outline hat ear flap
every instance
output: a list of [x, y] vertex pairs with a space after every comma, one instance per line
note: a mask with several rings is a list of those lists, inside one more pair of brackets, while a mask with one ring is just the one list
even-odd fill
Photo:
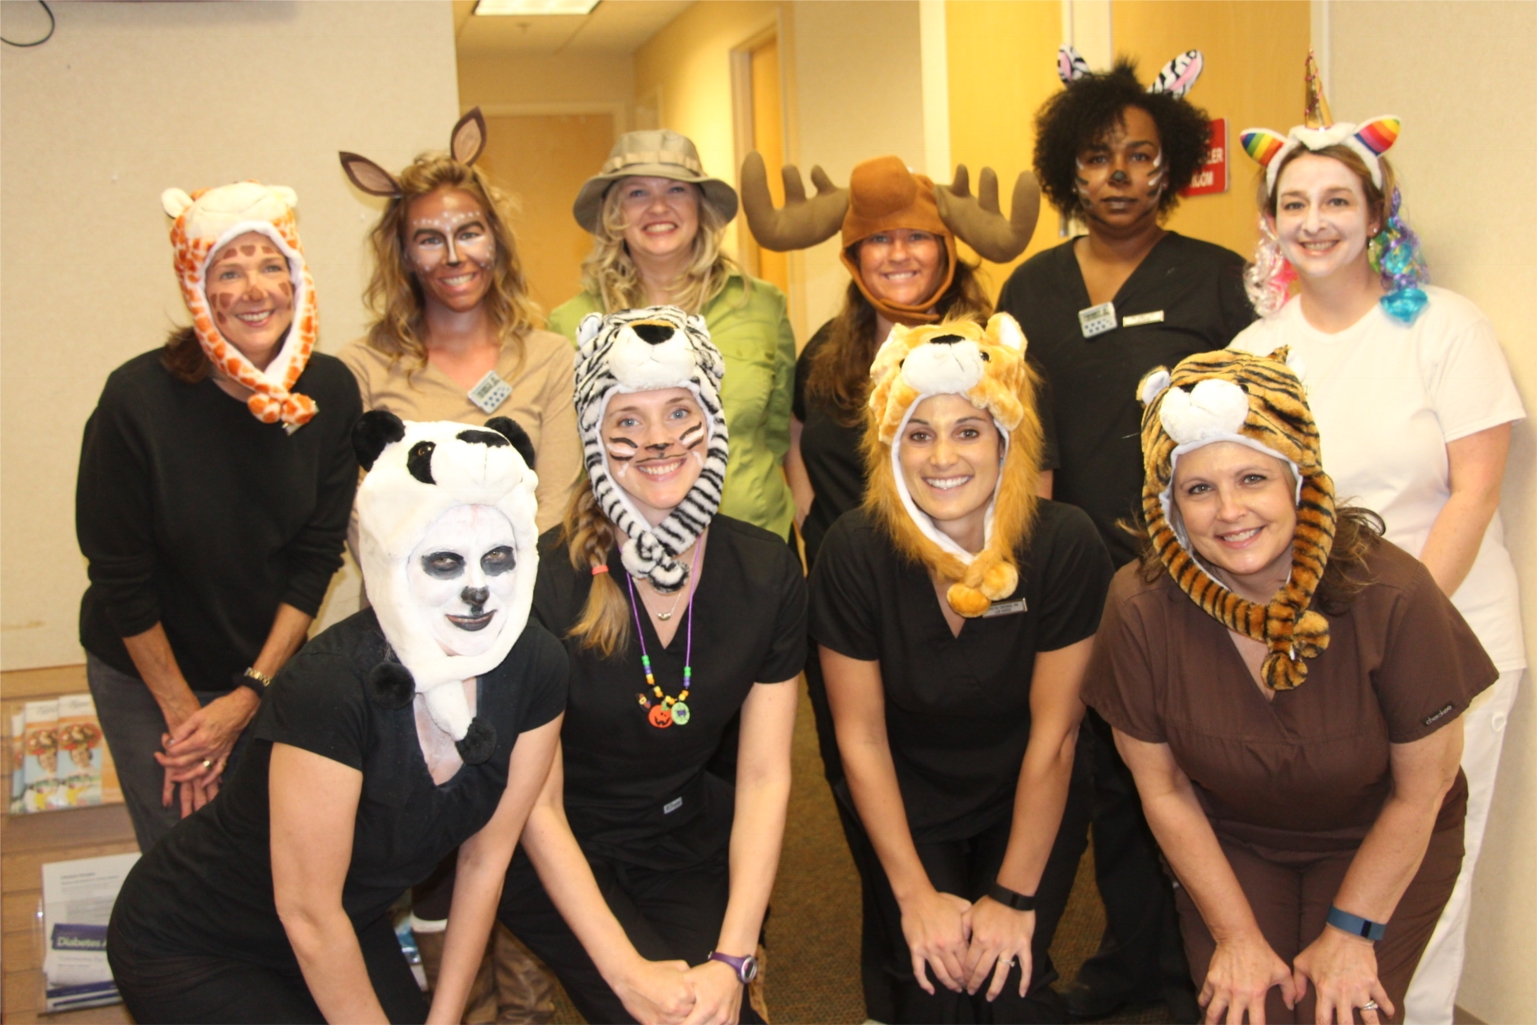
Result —
[[1200, 51], [1192, 49], [1172, 59], [1160, 72], [1154, 81], [1146, 91], [1150, 93], [1166, 93], [1178, 98], [1183, 97], [1195, 84], [1202, 72], [1204, 65], [1204, 60]]
[[1387, 116], [1372, 119], [1359, 127], [1353, 137], [1374, 154], [1380, 156], [1394, 145], [1401, 131], [1401, 120], [1395, 117]]
[[485, 148], [487, 137], [486, 125], [480, 108], [477, 106], [464, 115], [456, 124], [451, 134], [450, 151], [452, 158], [465, 165], [472, 165]]
[[364, 470], [370, 470], [385, 447], [404, 438], [404, 424], [400, 418], [387, 410], [375, 409], [364, 413], [355, 424], [352, 433], [352, 444], [359, 463]]
[[993, 338], [1001, 345], [1021, 355], [1025, 352], [1027, 340], [1017, 321], [1009, 313], [997, 313], [990, 318], [986, 326], [986, 333]]
[[169, 217], [178, 218], [195, 201], [186, 191], [176, 188], [170, 188], [163, 191], [161, 198], [163, 210]]
[[498, 416], [487, 420], [485, 426], [507, 438], [529, 468], [535, 470], [535, 449], [527, 431], [513, 419], [503, 416]]
[[1057, 72], [1064, 85], [1070, 85], [1075, 81], [1091, 73], [1086, 61], [1071, 44], [1064, 44], [1059, 48], [1057, 56]]
[[1286, 137], [1267, 129], [1254, 128], [1242, 131], [1239, 137], [1243, 148], [1248, 155], [1266, 169], [1286, 145]]

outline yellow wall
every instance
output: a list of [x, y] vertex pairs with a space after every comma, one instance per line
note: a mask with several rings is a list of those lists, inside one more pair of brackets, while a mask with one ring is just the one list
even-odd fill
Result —
[[[1346, 121], [1393, 113], [1403, 119], [1403, 133], [1390, 155], [1401, 180], [1407, 217], [1422, 237], [1433, 281], [1468, 296], [1492, 319], [1530, 418], [1515, 425], [1501, 504], [1506, 536], [1520, 579], [1527, 658], [1537, 665], [1537, 426], [1537, 330], [1530, 310], [1537, 283], [1531, 236], [1537, 217], [1537, 195], [1502, 170], [1537, 165], [1537, 73], [1530, 58], [1537, 49], [1537, 5], [1502, 3], [1412, 3], [1329, 4], [1331, 105], [1335, 116]], [[1537, 1022], [1537, 876], [1532, 867], [1537, 847], [1537, 701], [1530, 669], [1510, 715], [1496, 790], [1474, 886], [1466, 964], [1457, 1003], [1486, 1022]], [[1427, 87], [1426, 69], [1458, 69]]]
[[457, 71], [460, 103], [466, 109], [479, 105], [490, 109], [517, 105], [524, 108], [537, 104], [617, 104], [628, 106], [634, 100], [634, 61], [632, 57], [612, 54], [517, 54], [512, 56], [477, 53], [459, 55]]
[[1205, 61], [1203, 74], [1187, 98], [1214, 118], [1227, 117], [1229, 132], [1229, 191], [1224, 194], [1186, 198], [1167, 223], [1171, 229], [1226, 246], [1249, 258], [1257, 240], [1255, 194], [1256, 166], [1241, 149], [1236, 134], [1244, 128], [1259, 126], [1285, 131], [1300, 120], [1302, 104], [1301, 69], [1306, 58], [1310, 35], [1310, 5], [1304, 0], [1244, 0], [1240, 2], [1204, 2], [1200, 0], [1165, 0], [1161, 2], [1117, 2], [1112, 4], [1113, 41], [1117, 53], [1139, 58], [1139, 75], [1149, 82], [1169, 59], [1189, 49], [1201, 49]]
[[[1160, 1], [1110, 4], [1114, 51], [1139, 59], [1139, 75], [1148, 82], [1172, 56], [1193, 48], [1202, 50], [1206, 68], [1189, 98], [1213, 117], [1229, 118], [1230, 188], [1226, 194], [1185, 199], [1167, 223], [1170, 228], [1250, 255], [1255, 241], [1254, 166], [1235, 143], [1237, 130], [1256, 125], [1287, 128], [1299, 118], [1301, 99], [1299, 69], [1308, 49], [1311, 10], [1306, 0], [1247, 0], [1243, 2]], [[1006, 183], [1031, 164], [1034, 113], [1060, 86], [1054, 57], [1064, 34], [1059, 0], [953, 0], [947, 4], [951, 162], [992, 166]], [[1057, 216], [1045, 209], [1027, 256], [1059, 241]], [[1005, 280], [1009, 268], [985, 267], [994, 290]]]
[[[33, 49], [7, 49], [0, 65], [0, 100], [4, 129], [0, 174], [4, 275], [0, 282], [0, 457], [3, 461], [0, 632], [5, 670], [83, 662], [76, 638], [78, 603], [88, 581], [73, 531], [74, 482], [82, 429], [112, 368], [160, 344], [171, 326], [189, 322], [174, 279], [160, 192], [170, 186], [194, 189], [251, 177], [297, 190], [299, 224], [319, 299], [321, 348], [332, 352], [361, 333], [366, 319], [360, 299], [368, 271], [362, 241], [382, 205], [350, 188], [336, 160], [343, 147], [397, 169], [421, 149], [444, 147], [457, 114], [452, 17], [448, 2], [337, 4], [54, 4], [58, 30], [50, 41]], [[21, 17], [31, 5], [6, 5], [5, 34], [22, 34]], [[356, 577], [332, 590], [334, 611], [345, 585], [356, 604]], [[89, 239], [91, 261], [76, 255]]]
[[[1031, 168], [1035, 136], [1033, 125], [1035, 110], [1062, 85], [1056, 74], [1056, 52], [1062, 40], [1061, 3], [1057, 0], [979, 0], [946, 3], [951, 164], [966, 164], [974, 177], [987, 165], [999, 173], [1001, 201], [1007, 207], [1016, 175]], [[1059, 242], [1057, 216], [1049, 209], [1044, 209], [1031, 244], [1020, 260]], [[983, 276], [994, 295], [1017, 262], [1003, 267], [984, 263]], [[936, 180], [947, 182], [953, 177], [953, 168], [933, 170]], [[977, 259], [967, 248], [968, 259]]]

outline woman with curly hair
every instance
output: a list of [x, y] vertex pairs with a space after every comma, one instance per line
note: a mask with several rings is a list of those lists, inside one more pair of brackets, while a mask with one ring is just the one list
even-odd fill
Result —
[[728, 183], [706, 175], [692, 140], [672, 130], [629, 132], [617, 141], [599, 173], [585, 182], [573, 205], [573, 217], [593, 236], [593, 249], [583, 264], [583, 291], [550, 313], [550, 327], [575, 343], [579, 323], [590, 313], [608, 314], [655, 305], [672, 305], [703, 317], [727, 367], [722, 394], [733, 450], [720, 511], [789, 538], [794, 504], [781, 467], [789, 446], [790, 395], [795, 361], [795, 342], [784, 295], [772, 285], [745, 275], [721, 249], [721, 235], [738, 210], [737, 193]]
[[[1019, 319], [1052, 397], [1045, 427], [1058, 452], [1052, 497], [1082, 507], [1095, 522], [1118, 567], [1136, 558], [1136, 546], [1118, 524], [1133, 514], [1142, 482], [1137, 438], [1139, 411], [1133, 397], [1138, 379], [1155, 365], [1172, 365], [1192, 353], [1223, 347], [1254, 318], [1242, 286], [1242, 257], [1224, 248], [1169, 231], [1161, 225], [1200, 166], [1208, 147], [1207, 116], [1184, 98], [1203, 68], [1200, 52], [1191, 50], [1168, 63], [1150, 88], [1137, 81], [1135, 63], [1123, 58], [1109, 72], [1093, 73], [1071, 47], [1062, 48], [1057, 69], [1066, 87], [1043, 105], [1036, 117], [1035, 169], [1043, 190], [1065, 221], [1078, 221], [1085, 232], [1017, 267], [1000, 294], [998, 307]], [[1097, 716], [1090, 714], [1097, 794], [1094, 830], [1096, 869], [1108, 919], [1105, 943], [1069, 990], [1069, 1007], [1087, 1016], [1105, 1014], [1126, 1001], [1170, 999], [1177, 1014], [1193, 1011], [1182, 964], [1159, 965], [1159, 949], [1177, 951], [1177, 944], [1160, 943], [1160, 927], [1172, 935], [1172, 903], [1147, 897], [1167, 890], [1130, 780]]]
[[396, 176], [355, 153], [341, 153], [342, 167], [359, 189], [391, 200], [369, 236], [376, 266], [364, 297], [376, 316], [366, 336], [347, 345], [339, 355], [357, 379], [365, 410], [385, 409], [407, 420], [483, 423], [488, 415], [509, 416], [525, 428], [537, 452], [539, 523], [541, 531], [558, 522], [580, 470], [580, 453], [571, 398], [573, 358], [569, 347], [556, 333], [539, 330], [510, 223], [510, 200], [472, 165], [485, 145], [485, 123], [476, 107], [457, 124], [451, 136], [451, 153], [425, 153]]
[[[1284, 135], [1259, 128], [1242, 133], [1245, 149], [1263, 164], [1261, 207], [1265, 235], [1250, 280], [1256, 305], [1265, 316], [1235, 339], [1232, 347], [1253, 353], [1285, 345], [1307, 366], [1306, 384], [1341, 492], [1382, 514], [1388, 539], [1419, 559], [1472, 628], [1500, 671], [1499, 681], [1468, 710], [1463, 765], [1469, 788], [1461, 877], [1406, 996], [1408, 1020], [1450, 1024], [1464, 957], [1470, 890], [1497, 774], [1505, 725], [1525, 669], [1516, 572], [1505, 543], [1498, 506], [1513, 424], [1525, 414], [1492, 323], [1478, 308], [1457, 293], [1425, 284], [1418, 240], [1401, 215], [1401, 193], [1385, 153], [1400, 132], [1398, 118], [1382, 117], [1363, 123], [1333, 122], [1310, 65], [1312, 91], [1306, 122]], [[1293, 280], [1300, 294], [1287, 298]]]

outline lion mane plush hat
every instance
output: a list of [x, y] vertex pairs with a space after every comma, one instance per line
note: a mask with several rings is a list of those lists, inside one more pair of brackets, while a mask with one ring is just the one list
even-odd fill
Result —
[[[871, 364], [870, 419], [865, 441], [865, 460], [871, 477], [864, 507], [884, 526], [899, 551], [954, 582], [946, 599], [955, 612], [969, 618], [985, 614], [993, 602], [1008, 598], [1019, 585], [1015, 549], [1033, 526], [1042, 431], [1034, 407], [1034, 380], [1024, 360], [1027, 339], [1009, 314], [995, 314], [984, 328], [968, 320], [907, 328], [897, 324]], [[1004, 437], [1005, 450], [998, 483], [987, 516], [984, 548], [973, 556], [935, 526], [910, 495], [898, 460], [902, 434], [918, 403], [933, 395], [957, 394], [991, 415]]]
[[[991, 168], [982, 168], [977, 197], [971, 194], [967, 167], [958, 164], [952, 185], [936, 185], [928, 176], [912, 173], [898, 156], [883, 156], [861, 162], [851, 172], [849, 188], [836, 188], [820, 166], [812, 167], [811, 178], [819, 192], [808, 201], [798, 169], [791, 164], [781, 168], [786, 200], [783, 208], [776, 209], [768, 187], [766, 166], [760, 154], [752, 151], [745, 160], [741, 171], [742, 205], [751, 232], [762, 247], [775, 251], [810, 248], [842, 231], [842, 261], [866, 299], [893, 323], [912, 325], [937, 322], [941, 317], [931, 310], [952, 283], [957, 259], [956, 238], [968, 244], [983, 258], [1003, 264], [1011, 260], [1027, 247], [1039, 215], [1039, 189], [1031, 172], [1023, 172], [1016, 181], [1008, 219], [1000, 212], [997, 175]], [[852, 247], [876, 233], [903, 228], [930, 232], [943, 240], [948, 258], [945, 278], [926, 303], [914, 305], [897, 304], [873, 297], [863, 281]]]
[[[163, 191], [161, 199], [165, 214], [175, 219], [170, 234], [174, 252], [174, 265], [185, 303], [193, 317], [193, 329], [207, 358], [228, 376], [253, 392], [246, 405], [262, 423], [283, 423], [291, 432], [311, 420], [319, 408], [312, 398], [291, 391], [305, 367], [316, 342], [317, 318], [313, 282], [304, 258], [293, 212], [298, 200], [293, 189], [248, 181], [190, 193], [174, 188]], [[295, 320], [276, 356], [264, 370], [259, 370], [218, 331], [206, 294], [206, 270], [211, 259], [233, 238], [253, 232], [265, 235], [285, 258], [289, 269]]]
[[[1314, 658], [1328, 646], [1329, 630], [1326, 618], [1309, 607], [1324, 573], [1335, 532], [1334, 488], [1321, 463], [1319, 436], [1298, 373], [1289, 363], [1285, 346], [1264, 357], [1228, 350], [1195, 354], [1179, 362], [1172, 372], [1160, 366], [1145, 376], [1137, 391], [1143, 406], [1142, 435], [1145, 475], [1142, 509], [1150, 541], [1174, 582], [1204, 611], [1230, 629], [1268, 646], [1261, 673], [1266, 685], [1276, 691], [1294, 689], [1307, 677], [1306, 659]], [[1297, 521], [1289, 580], [1266, 605], [1243, 599], [1219, 582], [1195, 557], [1183, 528], [1171, 514], [1173, 477], [1178, 459], [1185, 453], [1217, 441], [1233, 441], [1287, 462], [1296, 480]]]
[[[524, 631], [531, 605], [538, 562], [533, 444], [524, 430], [508, 417], [494, 417], [482, 429], [455, 422], [410, 422], [381, 409], [365, 413], [354, 428], [353, 443], [361, 465], [368, 471], [358, 489], [359, 558], [369, 598], [392, 651], [369, 675], [371, 698], [387, 708], [404, 707], [420, 692], [434, 723], [454, 738], [461, 757], [469, 765], [485, 761], [496, 747], [495, 730], [477, 717], [472, 722], [461, 683], [498, 667]], [[494, 645], [478, 656], [445, 654], [410, 597], [407, 562], [432, 526], [448, 511], [464, 505], [488, 505], [505, 515], [514, 530], [515, 585]]]

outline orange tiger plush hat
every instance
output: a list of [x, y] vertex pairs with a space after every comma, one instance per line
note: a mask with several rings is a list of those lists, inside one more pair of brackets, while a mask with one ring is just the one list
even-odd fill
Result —
[[[1297, 372], [1288, 363], [1288, 349], [1283, 347], [1264, 357], [1228, 350], [1195, 354], [1179, 362], [1172, 372], [1160, 366], [1146, 375], [1138, 389], [1143, 406], [1142, 440], [1145, 474], [1142, 508], [1150, 541], [1173, 580], [1201, 609], [1232, 630], [1267, 645], [1269, 651], [1262, 665], [1262, 679], [1275, 691], [1294, 689], [1307, 677], [1306, 662], [1328, 648], [1328, 620], [1309, 607], [1325, 570], [1335, 531], [1334, 487], [1321, 462], [1319, 435]], [[1287, 582], [1265, 606], [1241, 598], [1214, 578], [1193, 555], [1183, 528], [1170, 517], [1174, 465], [1184, 453], [1217, 441], [1237, 442], [1287, 462], [1296, 480], [1297, 524], [1292, 547], [1292, 568]]]
[[[912, 327], [895, 326], [871, 365], [870, 417], [864, 445], [870, 484], [864, 505], [902, 553], [953, 583], [947, 592], [947, 603], [960, 615], [970, 618], [984, 614], [993, 602], [1009, 598], [1019, 584], [1015, 551], [1033, 529], [1042, 435], [1034, 403], [1034, 376], [1024, 359], [1027, 339], [1009, 314], [995, 314], [984, 328], [970, 320]], [[958, 394], [991, 415], [1004, 438], [1005, 450], [999, 480], [988, 514], [984, 548], [973, 556], [941, 531], [911, 498], [898, 461], [902, 433], [919, 402], [933, 395]]]
[[[168, 189], [161, 195], [164, 212], [175, 220], [170, 235], [174, 251], [174, 265], [184, 300], [193, 317], [193, 328], [208, 359], [227, 376], [253, 391], [247, 403], [252, 414], [263, 423], [282, 423], [291, 431], [313, 419], [318, 407], [312, 398], [291, 391], [306, 365], [316, 342], [317, 320], [313, 282], [302, 252], [293, 211], [298, 201], [293, 190], [249, 181], [188, 193], [179, 189]], [[249, 232], [257, 232], [269, 238], [288, 264], [293, 293], [294, 321], [278, 353], [265, 370], [259, 370], [218, 331], [206, 294], [206, 271], [211, 260], [229, 241]]]

